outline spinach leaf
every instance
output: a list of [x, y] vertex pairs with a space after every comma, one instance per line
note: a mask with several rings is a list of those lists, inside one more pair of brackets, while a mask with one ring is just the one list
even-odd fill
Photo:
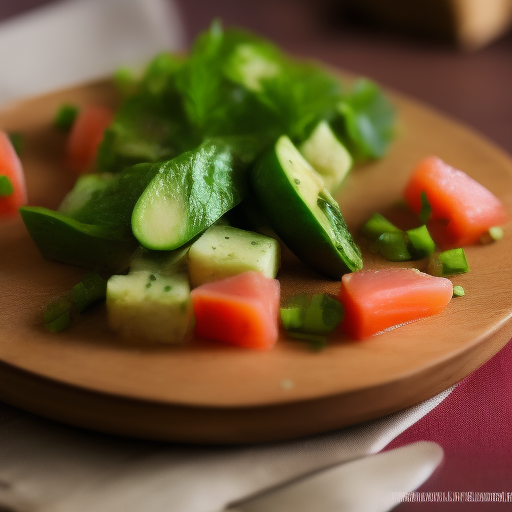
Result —
[[200, 141], [199, 135], [194, 132], [185, 115], [181, 98], [176, 89], [174, 81], [176, 74], [183, 64], [181, 59], [163, 53], [153, 60], [136, 88], [136, 92], [125, 101], [116, 114], [113, 122], [106, 131], [98, 152], [96, 167], [101, 171], [118, 172], [129, 166], [143, 162], [165, 161], [197, 145]]
[[350, 92], [337, 106], [337, 113], [331, 123], [338, 136], [346, 143], [353, 156], [358, 160], [363, 160], [369, 158], [380, 158], [384, 156], [394, 135], [395, 111], [394, 107], [375, 83], [366, 79], [360, 79]]

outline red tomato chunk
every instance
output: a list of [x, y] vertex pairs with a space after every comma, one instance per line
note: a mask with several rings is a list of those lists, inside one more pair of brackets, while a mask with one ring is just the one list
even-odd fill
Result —
[[451, 281], [445, 278], [435, 277], [410, 268], [396, 268], [375, 271], [371, 270], [347, 274], [342, 277], [342, 282], [339, 298], [345, 308], [345, 315], [341, 325], [342, 329], [350, 336], [359, 340], [365, 339], [386, 329], [440, 313], [450, 301], [453, 293], [453, 289]]
[[22, 165], [10, 140], [6, 132], [0, 131], [0, 176], [5, 176], [12, 187], [12, 192], [6, 195], [0, 196], [0, 217], [9, 217], [17, 213], [19, 207], [24, 206], [27, 202], [27, 198], [25, 180]]
[[278, 337], [278, 322], [280, 291], [280, 286], [277, 280], [268, 278], [257, 272], [252, 271], [239, 274], [235, 276], [199, 286], [191, 292], [196, 322], [195, 333], [199, 336], [248, 348], [268, 350], [273, 347]]
[[431, 156], [421, 160], [414, 170], [404, 191], [404, 197], [413, 211], [419, 213], [421, 209], [421, 193], [425, 191], [429, 203], [432, 208], [432, 214], [429, 228], [436, 242], [445, 247], [459, 247], [476, 242], [489, 228], [503, 224], [509, 219], [501, 202], [490, 191], [463, 172], [450, 166], [437, 157]]
[[96, 105], [88, 105], [81, 110], [73, 124], [68, 140], [67, 147], [66, 164], [69, 170], [78, 173], [83, 173], [89, 171], [96, 157], [98, 148], [103, 138], [104, 132], [111, 122], [113, 118], [113, 112], [108, 108]]

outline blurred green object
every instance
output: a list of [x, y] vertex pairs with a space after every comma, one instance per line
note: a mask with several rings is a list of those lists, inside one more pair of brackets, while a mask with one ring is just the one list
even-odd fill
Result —
[[24, 141], [23, 134], [22, 134], [18, 132], [9, 132], [8, 136], [14, 149], [19, 157], [20, 157], [23, 149], [23, 145]]
[[75, 120], [79, 110], [76, 106], [68, 104], [62, 104], [59, 108], [55, 117], [54, 122], [55, 127], [61, 131], [66, 132], [70, 130]]

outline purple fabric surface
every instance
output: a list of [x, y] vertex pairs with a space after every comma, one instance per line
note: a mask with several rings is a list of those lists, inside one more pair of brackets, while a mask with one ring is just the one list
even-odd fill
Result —
[[[387, 450], [420, 440], [436, 441], [444, 448], [445, 457], [441, 465], [432, 476], [418, 491], [423, 492], [465, 492], [512, 493], [512, 339], [501, 351], [485, 364], [462, 381], [459, 385], [441, 404], [389, 444]], [[460, 503], [439, 501], [426, 503], [411, 502], [403, 503], [396, 508], [396, 512], [420, 511], [439, 512], [457, 510], [486, 512], [512, 510], [512, 502], [470, 502]]]

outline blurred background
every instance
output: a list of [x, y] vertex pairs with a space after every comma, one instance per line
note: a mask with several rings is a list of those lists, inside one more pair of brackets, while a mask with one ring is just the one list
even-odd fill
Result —
[[[260, 0], [256, 2], [233, 0], [173, 0], [184, 29], [185, 47], [218, 16], [225, 25], [243, 26], [268, 37], [292, 53], [322, 60], [333, 66], [375, 79], [385, 85], [420, 100], [473, 127], [512, 154], [512, 33], [509, 28], [512, 17], [512, 0], [373, 0]], [[0, 0], [0, 22], [48, 4], [59, 3], [51, 0]]]

